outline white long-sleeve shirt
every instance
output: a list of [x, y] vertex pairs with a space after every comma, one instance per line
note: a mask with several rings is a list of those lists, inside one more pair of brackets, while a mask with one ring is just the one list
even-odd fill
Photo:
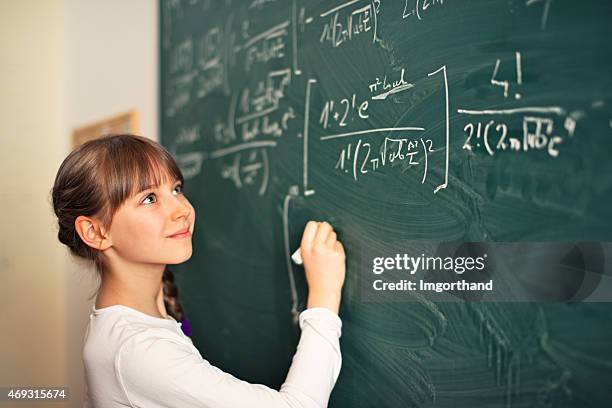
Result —
[[279, 391], [260, 384], [250, 384], [222, 371], [205, 360], [194, 346], [190, 338], [184, 335], [178, 322], [171, 317], [157, 318], [123, 305], [116, 305], [99, 309], [93, 308], [85, 338], [83, 353], [87, 390], [85, 405], [97, 408], [123, 407], [238, 408], [315, 408], [326, 407], [341, 367], [341, 354], [339, 345], [342, 323], [336, 314], [325, 308], [314, 308], [303, 311], [299, 316], [301, 336], [286, 379]]

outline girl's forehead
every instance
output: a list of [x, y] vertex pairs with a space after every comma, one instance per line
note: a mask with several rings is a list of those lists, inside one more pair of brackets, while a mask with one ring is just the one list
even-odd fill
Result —
[[137, 193], [149, 189], [159, 187], [160, 185], [173, 183], [177, 181], [175, 176], [171, 172], [170, 170], [162, 167], [157, 167], [155, 168], [151, 168], [150, 172], [146, 174], [137, 174], [134, 178], [133, 189], [131, 189]]

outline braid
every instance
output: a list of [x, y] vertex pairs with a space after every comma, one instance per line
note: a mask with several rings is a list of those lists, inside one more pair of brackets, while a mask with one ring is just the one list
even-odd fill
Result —
[[162, 281], [163, 283], [163, 291], [164, 303], [167, 311], [173, 318], [179, 322], [183, 321], [184, 313], [182, 307], [178, 299], [178, 290], [174, 282], [174, 274], [166, 267], [163, 273]]

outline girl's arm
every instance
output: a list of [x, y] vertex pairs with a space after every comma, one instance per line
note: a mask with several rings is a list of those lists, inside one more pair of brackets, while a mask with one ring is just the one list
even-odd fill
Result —
[[225, 408], [319, 408], [326, 407], [332, 390], [340, 372], [341, 357], [338, 339], [341, 333], [341, 322], [338, 316], [326, 308], [312, 308], [300, 313], [299, 322], [302, 332], [299, 343], [286, 379], [279, 392], [261, 384], [250, 384], [222, 371], [205, 360], [194, 346], [172, 338], [162, 329], [147, 330], [134, 336], [123, 345], [116, 358], [115, 369], [122, 388], [132, 407], [165, 407], [174, 406], [188, 408]]

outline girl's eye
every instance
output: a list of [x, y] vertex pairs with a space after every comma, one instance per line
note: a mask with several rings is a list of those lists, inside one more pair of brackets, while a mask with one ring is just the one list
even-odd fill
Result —
[[[183, 187], [181, 184], [177, 184], [179, 185], [175, 186], [174, 191], [178, 191], [179, 194], [183, 194]], [[151, 197], [155, 198], [155, 194], [154, 193], [150, 193], [152, 194], [147, 195], [143, 201], [142, 203], [144, 204], [148, 204], [150, 203], [146, 201]]]
[[151, 197], [155, 197], [155, 194], [152, 193], [152, 194], [147, 195], [143, 201], [143, 204], [148, 204], [147, 200]]

